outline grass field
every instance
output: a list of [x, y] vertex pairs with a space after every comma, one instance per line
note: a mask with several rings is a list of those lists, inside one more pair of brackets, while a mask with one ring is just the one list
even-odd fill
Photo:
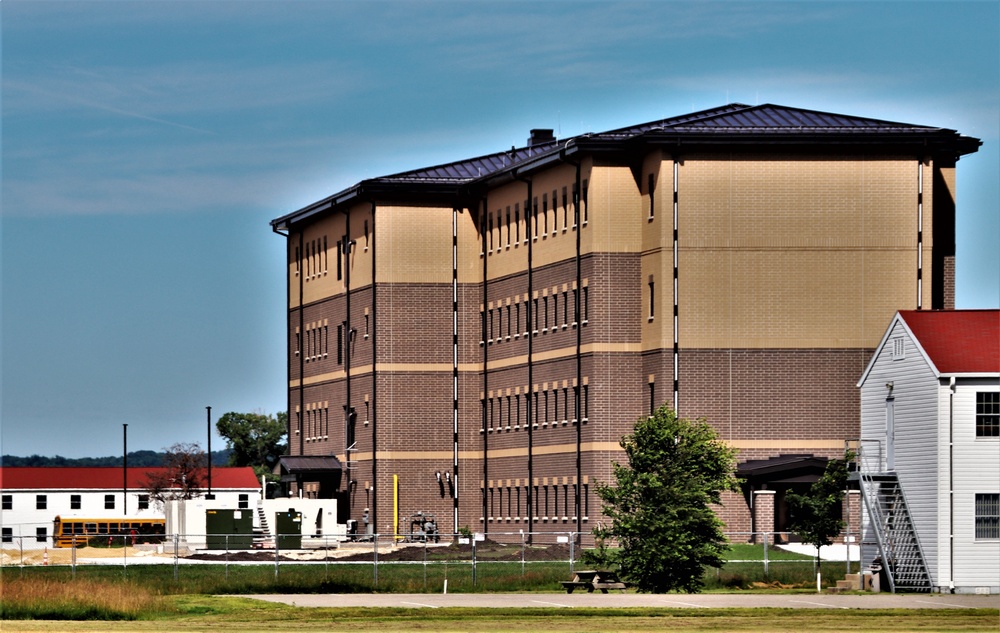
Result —
[[242, 633], [287, 633], [318, 631], [341, 632], [480, 632], [484, 633], [577, 632], [600, 633], [662, 631], [677, 633], [700, 631], [725, 631], [737, 633], [819, 633], [847, 631], [921, 632], [936, 631], [997, 631], [999, 616], [996, 610], [921, 610], [847, 611], [800, 609], [552, 609], [348, 609], [300, 608], [233, 597], [177, 596], [169, 599], [169, 609], [153, 619], [136, 621], [4, 621], [0, 627], [6, 633], [36, 632], [51, 633], [102, 631], [112, 632], [187, 633], [194, 631], [230, 631]]

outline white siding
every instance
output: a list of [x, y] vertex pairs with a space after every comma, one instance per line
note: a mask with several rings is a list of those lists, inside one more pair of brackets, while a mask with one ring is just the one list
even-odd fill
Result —
[[[122, 516], [122, 489], [89, 489], [83, 490], [61, 489], [3, 489], [3, 495], [12, 495], [12, 509], [0, 511], [0, 526], [11, 529], [13, 543], [6, 543], [8, 547], [23, 544], [24, 549], [39, 549], [52, 546], [53, 522], [56, 516], [70, 516], [102, 518]], [[259, 496], [259, 489], [213, 489], [218, 507], [237, 507], [240, 494], [246, 494], [252, 508]], [[138, 495], [146, 494], [146, 490], [128, 490], [127, 515], [131, 517], [164, 518], [164, 511], [151, 501], [149, 510], [138, 511]], [[36, 528], [46, 527], [47, 542], [39, 542], [35, 540]], [[46, 495], [46, 508], [42, 510], [36, 509], [36, 495]], [[71, 495], [81, 495], [81, 506], [79, 510], [71, 509]], [[105, 509], [105, 497], [109, 494], [114, 496], [115, 509]]]
[[[895, 434], [895, 469], [903, 489], [933, 583], [937, 583], [938, 531], [937, 507], [938, 481], [938, 418], [937, 405], [939, 384], [932, 369], [900, 323], [896, 320], [884, 346], [876, 351], [876, 358], [861, 388], [862, 439], [880, 439], [882, 450], [882, 463], [885, 467], [887, 383], [893, 382]], [[903, 336], [905, 356], [901, 361], [893, 359], [893, 339]]]
[[[954, 512], [955, 583], [957, 588], [990, 587], [995, 591], [1000, 591], [1000, 540], [976, 541], [974, 531], [974, 499], [976, 493], [1000, 493], [1000, 438], [975, 438], [975, 401], [977, 392], [1000, 390], [996, 380], [974, 379], [959, 379], [956, 384], [954, 403]], [[939, 498], [942, 504], [942, 547], [947, 547], [948, 481], [947, 459], [943, 459], [941, 494]], [[942, 413], [943, 436], [947, 441], [948, 425], [947, 394], [949, 390], [945, 389], [942, 398], [944, 405]]]

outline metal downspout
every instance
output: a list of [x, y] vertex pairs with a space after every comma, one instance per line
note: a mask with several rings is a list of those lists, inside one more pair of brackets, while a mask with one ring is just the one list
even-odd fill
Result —
[[956, 388], [956, 378], [952, 376], [949, 382], [949, 493], [949, 587], [950, 593], [955, 593], [954, 565], [954, 399]]
[[371, 498], [369, 502], [372, 530], [377, 533], [378, 520], [377, 483], [378, 479], [377, 436], [378, 421], [377, 406], [378, 397], [377, 366], [378, 353], [377, 340], [378, 335], [377, 318], [378, 313], [377, 292], [378, 287], [377, 278], [377, 240], [378, 232], [376, 226], [376, 203], [371, 201], [371, 219], [372, 223], [371, 238], [372, 302], [370, 332], [372, 351], [371, 418], [372, 466]]
[[453, 360], [452, 376], [453, 380], [453, 401], [452, 405], [453, 425], [453, 472], [452, 477], [453, 533], [457, 534], [459, 527], [459, 425], [458, 417], [459, 407], [458, 335], [458, 254], [457, 250], [458, 242], [458, 207], [453, 207], [452, 214], [452, 246], [453, 268], [452, 273], [453, 315], [453, 330], [452, 334]]
[[513, 178], [527, 184], [526, 233], [528, 240], [527, 269], [528, 275], [528, 287], [527, 318], [529, 336], [528, 341], [527, 363], [528, 375], [527, 395], [528, 453], [527, 509], [528, 513], [528, 542], [531, 542], [535, 512], [533, 465], [533, 431], [534, 421], [532, 415], [535, 397], [533, 389], [533, 365], [534, 315], [533, 306], [534, 302], [533, 291], [533, 228], [534, 213], [532, 180], [515, 174]]
[[489, 356], [489, 346], [487, 342], [487, 327], [486, 320], [487, 316], [488, 286], [488, 254], [487, 250], [488, 238], [485, 231], [487, 225], [488, 203], [488, 197], [484, 196], [482, 200], [482, 214], [479, 219], [479, 226], [483, 227], [484, 231], [481, 236], [483, 261], [482, 266], [482, 307], [480, 319], [481, 339], [483, 346], [483, 377], [482, 381], [483, 397], [480, 408], [483, 439], [483, 457], [482, 468], [483, 484], [481, 488], [481, 506], [483, 521], [483, 531], [487, 532], [488, 521], [489, 515], [487, 511], [487, 489], [489, 466], [488, 415], [484, 405], [487, 401], [489, 378], [488, 360]]
[[351, 212], [348, 208], [345, 212], [345, 235], [343, 244], [345, 296], [345, 337], [344, 341], [345, 381], [345, 456], [347, 471], [346, 493], [347, 505], [347, 517], [352, 516], [352, 484], [354, 477], [351, 455], [352, 450], [356, 452], [357, 435], [356, 430], [356, 415], [352, 445], [347, 444], [347, 430], [352, 423], [351, 416], [352, 409], [351, 390], [351, 357], [354, 349], [353, 342], [354, 336], [351, 317], [351, 253], [354, 242], [351, 235], [350, 226]]

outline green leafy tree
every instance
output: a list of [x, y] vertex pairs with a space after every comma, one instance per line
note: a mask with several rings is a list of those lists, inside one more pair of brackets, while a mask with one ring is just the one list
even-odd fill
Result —
[[632, 433], [623, 437], [620, 443], [628, 460], [628, 465], [612, 464], [615, 485], [598, 485], [596, 491], [602, 500], [604, 512], [612, 524], [593, 530], [598, 540], [615, 539], [618, 543], [617, 559], [620, 574], [644, 592], [660, 593], [677, 590], [692, 593], [700, 591], [705, 566], [721, 566], [727, 546], [722, 523], [711, 506], [721, 503], [721, 492], [738, 490], [736, 471], [736, 450], [726, 445], [706, 422], [679, 418], [669, 406], [661, 406], [652, 417], [637, 420]]
[[812, 485], [807, 494], [787, 493], [786, 497], [791, 513], [789, 529], [797, 533], [804, 542], [814, 545], [817, 549], [816, 564], [820, 562], [820, 547], [832, 544], [833, 540], [843, 529], [845, 524], [842, 518], [842, 502], [848, 479], [848, 465], [854, 458], [853, 451], [847, 451], [843, 460], [829, 460], [823, 475]]
[[225, 439], [230, 450], [229, 462], [231, 466], [252, 466], [258, 477], [271, 474], [280, 457], [286, 450], [285, 440], [287, 428], [287, 413], [281, 411], [276, 415], [269, 415], [261, 413], [247, 413], [229, 412], [220, 417], [216, 425], [219, 433]]

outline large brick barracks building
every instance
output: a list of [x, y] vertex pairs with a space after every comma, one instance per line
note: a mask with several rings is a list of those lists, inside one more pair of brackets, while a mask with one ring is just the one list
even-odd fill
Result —
[[[602, 517], [594, 484], [609, 481], [611, 461], [625, 459], [618, 442], [639, 417], [666, 402], [687, 418], [705, 417], [739, 451], [747, 491], [727, 497], [722, 514], [732, 531], [784, 528], [783, 491], [810, 480], [860, 432], [858, 381], [895, 311], [954, 307], [956, 161], [982, 143], [951, 130], [776, 106], [731, 105], [598, 134], [555, 140], [550, 130], [533, 130], [526, 147], [365, 181], [271, 222], [273, 230], [287, 237], [289, 452], [280, 467], [293, 495], [338, 498], [341, 518], [361, 520], [367, 508], [374, 532], [406, 532], [415, 512], [433, 513], [443, 534], [465, 527], [503, 541], [502, 533], [590, 531]], [[770, 517], [754, 518], [754, 491], [772, 489]]]

